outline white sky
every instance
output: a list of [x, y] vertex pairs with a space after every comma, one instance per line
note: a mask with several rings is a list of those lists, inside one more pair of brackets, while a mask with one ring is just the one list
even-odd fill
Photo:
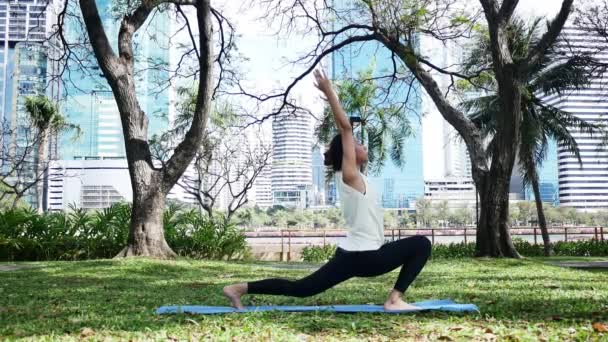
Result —
[[[273, 34], [274, 28], [269, 27], [265, 20], [259, 19], [263, 12], [261, 7], [250, 5], [259, 2], [247, 0], [243, 1], [221, 0], [213, 2], [213, 5], [219, 7], [235, 26], [237, 32], [240, 36], [238, 40], [238, 48], [240, 53], [250, 59], [239, 66], [247, 79], [246, 85], [258, 92], [267, 91], [286, 87], [294, 77], [302, 72], [304, 66], [294, 66], [287, 63], [287, 60], [291, 60], [313, 45], [316, 37], [294, 37], [288, 40], [279, 40]], [[518, 13], [523, 16], [538, 15], [554, 15], [558, 11], [562, 0], [519, 0]], [[318, 112], [322, 104], [318, 99], [318, 92], [312, 85], [312, 78], [308, 77], [299, 83], [294, 90], [294, 94], [299, 94], [304, 102]], [[579, 2], [593, 0], [575, 0]]]

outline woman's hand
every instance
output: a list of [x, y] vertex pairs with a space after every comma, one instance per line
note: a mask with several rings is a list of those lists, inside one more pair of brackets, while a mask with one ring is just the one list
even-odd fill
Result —
[[326, 96], [332, 93], [333, 93], [333, 89], [332, 85], [331, 80], [330, 81], [325, 73], [325, 72], [318, 69], [314, 70], [313, 74], [315, 78], [314, 86], [324, 93]]

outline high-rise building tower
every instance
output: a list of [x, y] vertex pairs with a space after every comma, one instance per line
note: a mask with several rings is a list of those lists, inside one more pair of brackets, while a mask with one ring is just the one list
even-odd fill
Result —
[[[36, 154], [24, 152], [36, 147], [30, 146], [36, 133], [30, 126], [29, 116], [25, 109], [25, 101], [27, 96], [47, 96], [56, 101], [59, 93], [57, 83], [50, 80], [48, 75], [53, 69], [53, 65], [49, 59], [50, 50], [48, 46], [53, 44], [53, 40], [48, 37], [52, 26], [56, 21], [55, 2], [44, 0], [14, 1], [0, 0], [0, 120], [4, 130], [0, 136], [0, 153], [5, 157], [18, 159], [23, 158], [34, 166]], [[9, 179], [25, 184], [35, 181], [36, 176], [32, 165], [31, 170], [8, 175]], [[24, 196], [24, 200], [35, 207], [36, 204], [36, 187], [32, 187]], [[56, 145], [55, 137], [51, 136], [49, 140], [51, 146], [50, 153], [51, 158], [55, 157]], [[8, 165], [2, 165], [4, 172]], [[0, 158], [3, 161], [8, 159]]]
[[[584, 133], [573, 128], [571, 132], [577, 142], [580, 152], [582, 165], [578, 160], [565, 146], [557, 145], [558, 172], [559, 178], [559, 204], [585, 211], [591, 211], [601, 209], [608, 209], [608, 151], [601, 136]], [[570, 112], [579, 118], [591, 123], [605, 123], [608, 112], [608, 92], [604, 83], [607, 73], [592, 80], [589, 86], [582, 90], [566, 92], [561, 95], [554, 95], [544, 98], [546, 102], [564, 111]], [[567, 27], [562, 30], [562, 37], [557, 44], [557, 48], [569, 51], [595, 53], [595, 57], [599, 59], [604, 63], [608, 63], [608, 55], [604, 54], [608, 46], [608, 42], [602, 37], [591, 31], [580, 28]]]
[[298, 113], [296, 114], [285, 114], [274, 117], [272, 124], [273, 142], [273, 160], [271, 170], [273, 204], [291, 207], [305, 208], [312, 204], [312, 150], [313, 145], [312, 136], [313, 127], [312, 118], [308, 113]]

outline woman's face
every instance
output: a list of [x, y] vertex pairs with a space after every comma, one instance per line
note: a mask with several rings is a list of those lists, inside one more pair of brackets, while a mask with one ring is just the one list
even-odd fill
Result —
[[368, 161], [368, 156], [367, 149], [365, 146], [355, 139], [355, 145], [356, 161], [358, 165], [362, 165]]

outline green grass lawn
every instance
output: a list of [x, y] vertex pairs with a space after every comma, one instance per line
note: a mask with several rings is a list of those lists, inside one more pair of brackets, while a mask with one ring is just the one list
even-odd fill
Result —
[[[480, 308], [481, 314], [461, 314], [427, 313], [400, 315], [372, 314], [296, 313], [261, 313], [202, 316], [179, 315], [158, 316], [153, 313], [157, 306], [168, 304], [227, 305], [220, 291], [228, 283], [271, 276], [298, 277], [311, 272], [304, 267], [284, 268], [289, 264], [197, 261], [192, 260], [162, 261], [140, 259], [65, 262], [23, 263], [28, 268], [0, 273], [0, 339], [69, 340], [249, 340], [308, 341], [327, 340], [460, 340], [464, 341], [479, 340], [520, 341], [608, 340], [608, 334], [594, 331], [592, 322], [608, 322], [608, 272], [592, 272], [566, 269], [546, 264], [547, 259], [507, 260], [432, 260], [407, 294], [410, 301], [450, 298], [462, 302], [476, 303]], [[386, 276], [368, 279], [352, 279], [320, 295], [304, 299], [264, 296], [245, 297], [244, 305], [287, 304], [349, 304], [382, 303], [396, 276], [396, 271]]]

